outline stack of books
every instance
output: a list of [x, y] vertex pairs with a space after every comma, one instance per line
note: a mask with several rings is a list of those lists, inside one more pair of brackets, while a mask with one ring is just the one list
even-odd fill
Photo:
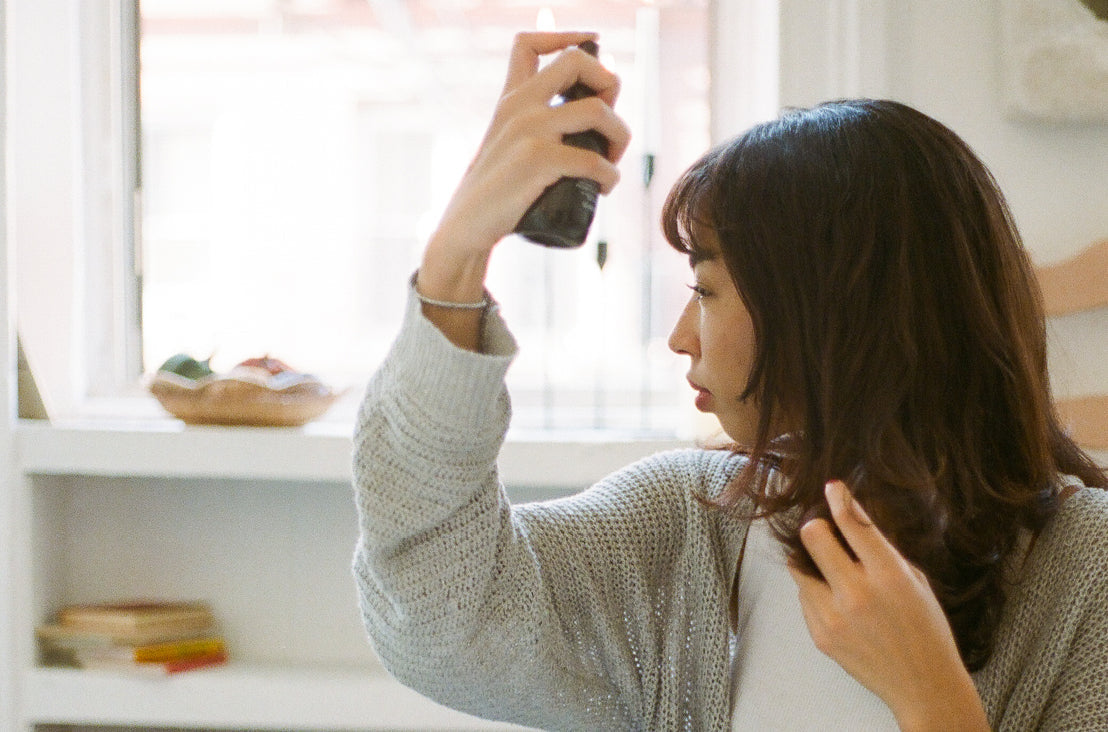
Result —
[[123, 671], [145, 675], [163, 676], [225, 663], [227, 656], [224, 639], [218, 634], [211, 608], [203, 602], [155, 602], [144, 601], [113, 604], [75, 605], [64, 607], [56, 615], [55, 622], [37, 628], [42, 663], [46, 665]]

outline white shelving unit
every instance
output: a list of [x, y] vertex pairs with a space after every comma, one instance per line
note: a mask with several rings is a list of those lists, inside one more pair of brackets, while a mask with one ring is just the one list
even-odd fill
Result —
[[[36, 307], [20, 306], [19, 327], [49, 343], [36, 367], [53, 375], [42, 384], [68, 384], [81, 365], [78, 343], [88, 334], [71, 316], [83, 308], [85, 219], [96, 206], [83, 192], [82, 145], [102, 147], [97, 136], [84, 137], [82, 96], [100, 97], [84, 76], [86, 54], [102, 50], [81, 43], [86, 11], [109, 3], [28, 0], [0, 2], [0, 67], [0, 149], [0, 202], [6, 207], [0, 232], [0, 732], [73, 732], [97, 727], [304, 730], [399, 729], [507, 729], [441, 708], [387, 678], [361, 628], [350, 561], [357, 532], [351, 491], [349, 426], [314, 425], [303, 429], [187, 428], [172, 419], [50, 424], [16, 420], [16, 249], [9, 237], [27, 242], [18, 260], [22, 271], [50, 271], [49, 285], [20, 283], [19, 293], [33, 292]], [[232, 660], [228, 666], [155, 681], [38, 666], [33, 630], [62, 605], [139, 596], [205, 598], [215, 609]], [[501, 463], [502, 477], [518, 497], [536, 498], [575, 489], [639, 456], [672, 444], [581, 440], [547, 446], [520, 437], [507, 446]], [[535, 475], [558, 475], [556, 484], [534, 485]], [[65, 393], [58, 414], [79, 408]]]
[[28, 722], [94, 725], [294, 730], [298, 729], [327, 730], [381, 729], [398, 730], [511, 730], [524, 728], [480, 720], [439, 706], [381, 674], [356, 671], [233, 664], [225, 668], [186, 674], [170, 680], [136, 680], [106, 673], [56, 669], [34, 669], [24, 683], [25, 711]]
[[[98, 727], [293, 730], [504, 730], [521, 728], [484, 721], [445, 708], [394, 682], [381, 667], [363, 634], [350, 564], [357, 528], [351, 484], [349, 427], [320, 424], [298, 429], [186, 427], [172, 419], [137, 422], [55, 424], [18, 421], [9, 430], [14, 480], [7, 523], [12, 566], [9, 629], [13, 657], [2, 662], [16, 703], [0, 713], [0, 728], [29, 732], [59, 724], [92, 730]], [[164, 679], [133, 678], [109, 673], [39, 667], [36, 662], [33, 629], [62, 604], [144, 596], [203, 598], [212, 604], [228, 642], [231, 664]], [[583, 440], [552, 443], [516, 438], [506, 445], [501, 461], [502, 477], [520, 500], [565, 494], [640, 456], [679, 443]], [[536, 475], [559, 475], [556, 485], [535, 485]]]

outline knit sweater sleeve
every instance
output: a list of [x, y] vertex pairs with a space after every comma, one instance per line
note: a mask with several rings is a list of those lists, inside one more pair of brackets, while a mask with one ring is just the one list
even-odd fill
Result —
[[1003, 732], [1071, 730], [1108, 730], [1108, 599], [1108, 490], [1085, 488], [1066, 500], [1061, 510], [1032, 543], [1030, 553], [1018, 563], [992, 658], [975, 676], [994, 729]]
[[1057, 583], [1062, 576], [1067, 577], [1066, 610], [1054, 624], [1052, 636], [1064, 638], [1067, 643], [1058, 645], [1053, 660], [1058, 669], [1039, 730], [1108, 730], [1108, 491], [1087, 489], [1071, 500], [1075, 504], [1067, 517], [1064, 535], [1058, 542], [1056, 565], [1052, 580]]
[[509, 404], [503, 377], [516, 348], [502, 321], [494, 313], [486, 318], [483, 354], [456, 349], [419, 313], [418, 304], [411, 300], [400, 335], [367, 389], [355, 436], [354, 478], [360, 533], [354, 564], [364, 622], [379, 657], [394, 677], [437, 701], [473, 714], [551, 729], [634, 728], [649, 700], [642, 688], [641, 657], [658, 643], [641, 637], [628, 637], [628, 624], [641, 634], [666, 632], [628, 619], [661, 604], [678, 535], [687, 530], [684, 516], [696, 504], [687, 488], [701, 471], [694, 454], [654, 458], [630, 467], [576, 497], [547, 504], [511, 506], [499, 483], [495, 462], [508, 424]]

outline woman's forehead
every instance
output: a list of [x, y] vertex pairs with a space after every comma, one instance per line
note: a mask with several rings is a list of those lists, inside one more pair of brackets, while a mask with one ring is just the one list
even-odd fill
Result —
[[700, 222], [694, 224], [688, 238], [689, 258], [690, 267], [695, 267], [698, 263], [713, 261], [720, 259], [722, 252], [718, 237], [712, 227]]

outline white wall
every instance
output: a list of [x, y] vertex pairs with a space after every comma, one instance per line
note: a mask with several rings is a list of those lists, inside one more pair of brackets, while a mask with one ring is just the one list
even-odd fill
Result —
[[[1067, 258], [1094, 242], [1108, 238], [1108, 123], [1055, 123], [1016, 118], [1007, 112], [1002, 92], [1002, 3], [1006, 0], [780, 0], [781, 104], [806, 104], [838, 96], [885, 96], [911, 104], [953, 128], [976, 150], [1000, 182], [1034, 261], [1040, 265]], [[1052, 371], [1058, 396], [1108, 392], [1108, 308], [1056, 318], [1050, 322]]]
[[1022, 232], [1036, 259], [1045, 262], [1068, 256], [1096, 240], [1108, 238], [1108, 124], [1052, 123], [1015, 118], [1005, 113], [1001, 75], [1000, 0], [932, 0], [928, 2], [893, 0], [895, 22], [890, 23], [890, 84], [892, 94], [949, 124], [974, 146], [994, 172], [1007, 195]]
[[[1098, 240], [1108, 239], [1108, 123], [1053, 123], [1014, 118], [1006, 113], [1002, 95], [1001, 0], [967, 2], [956, 0], [930, 1], [894, 0], [896, 23], [890, 25], [891, 92], [952, 126], [977, 150], [999, 180], [1034, 259], [1041, 264], [1063, 259]], [[1108, 309], [1056, 318], [1051, 321], [1052, 369], [1059, 396], [1108, 392]]]

